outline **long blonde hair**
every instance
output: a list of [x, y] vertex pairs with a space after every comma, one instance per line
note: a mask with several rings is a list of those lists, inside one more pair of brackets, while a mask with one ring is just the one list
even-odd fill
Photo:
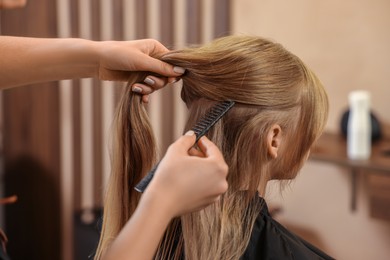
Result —
[[[259, 37], [247, 36], [228, 36], [216, 40], [205, 46], [174, 51], [162, 56], [161, 60], [186, 68], [186, 73], [182, 78], [183, 82], [182, 97], [189, 110], [189, 118], [185, 130], [190, 129], [217, 101], [232, 100], [237, 104], [206, 134], [221, 150], [229, 167], [228, 183], [229, 188], [220, 201], [200, 211], [186, 215], [174, 220], [164, 236], [156, 255], [156, 259], [178, 259], [184, 254], [186, 259], [239, 259], [243, 254], [249, 242], [252, 228], [260, 208], [251, 202], [257, 193], [264, 194], [267, 181], [275, 177], [276, 172], [279, 179], [291, 179], [295, 177], [306, 158], [311, 146], [323, 129], [327, 118], [328, 102], [326, 93], [321, 83], [311, 70], [297, 57], [286, 50], [281, 45]], [[140, 196], [133, 188], [152, 166], [156, 157], [155, 146], [152, 131], [139, 96], [134, 94], [127, 88], [124, 93], [116, 114], [116, 141], [114, 145], [112, 172], [105, 200], [103, 228], [96, 258], [106, 249], [135, 210]], [[266, 134], [274, 124], [278, 124], [286, 138], [276, 159], [270, 158], [267, 148]], [[145, 75], [139, 74], [129, 81], [129, 85], [142, 79]]]

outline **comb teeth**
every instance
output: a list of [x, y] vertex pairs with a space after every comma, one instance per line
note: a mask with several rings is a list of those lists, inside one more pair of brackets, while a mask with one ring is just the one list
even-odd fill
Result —
[[196, 136], [196, 142], [204, 135], [205, 135], [210, 128], [230, 109], [236, 103], [233, 101], [224, 101], [222, 102], [217, 104], [210, 109], [204, 116], [192, 129], [195, 132]]

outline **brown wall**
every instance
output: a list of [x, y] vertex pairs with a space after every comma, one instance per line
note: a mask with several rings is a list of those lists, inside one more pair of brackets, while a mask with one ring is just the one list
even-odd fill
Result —
[[[3, 91], [3, 105], [4, 116], [3, 129], [4, 151], [5, 195], [17, 194], [18, 202], [12, 205], [6, 206], [5, 217], [6, 226], [5, 231], [9, 238], [8, 251], [12, 259], [60, 259], [60, 231], [59, 170], [59, 149], [58, 91], [57, 83], [48, 83], [31, 86], [27, 86]], [[1, 35], [44, 37], [56, 37], [55, 1], [49, 0], [41, 0], [30, 3], [23, 9], [1, 11]]]

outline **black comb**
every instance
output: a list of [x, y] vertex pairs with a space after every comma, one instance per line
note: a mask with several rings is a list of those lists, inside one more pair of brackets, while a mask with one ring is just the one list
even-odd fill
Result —
[[[205, 115], [192, 129], [196, 135], [196, 139], [195, 143], [197, 143], [201, 137], [205, 135], [209, 130], [213, 126], [214, 126], [217, 121], [222, 118], [225, 113], [236, 103], [233, 101], [224, 101], [217, 104], [210, 109]], [[151, 171], [149, 171], [148, 175], [143, 178], [135, 187], [135, 190], [139, 192], [144, 192], [148, 185], [152, 179], [156, 170], [157, 170], [159, 163], [157, 163]]]

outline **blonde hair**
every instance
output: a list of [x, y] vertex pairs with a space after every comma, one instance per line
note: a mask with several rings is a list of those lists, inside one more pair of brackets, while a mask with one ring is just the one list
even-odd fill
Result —
[[[254, 222], [261, 208], [252, 203], [253, 199], [257, 194], [264, 195], [267, 181], [273, 178], [284, 179], [291, 179], [295, 177], [305, 160], [313, 143], [323, 130], [327, 118], [328, 102], [326, 93], [321, 83], [311, 70], [297, 57], [286, 50], [281, 45], [259, 37], [245, 36], [228, 36], [216, 40], [205, 46], [174, 51], [162, 56], [161, 60], [186, 68], [186, 73], [182, 78], [183, 82], [182, 97], [189, 110], [189, 118], [185, 130], [190, 129], [217, 101], [232, 100], [237, 104], [206, 134], [221, 150], [229, 167], [228, 183], [229, 188], [220, 201], [200, 211], [186, 215], [174, 220], [165, 235], [156, 255], [156, 259], [179, 259], [184, 251], [185, 259], [240, 259], [248, 245]], [[128, 87], [122, 97], [116, 117], [117, 129], [112, 172], [105, 202], [103, 228], [97, 255], [97, 259], [135, 211], [140, 196], [132, 189], [152, 166], [156, 157], [153, 135], [139, 96], [133, 94]], [[279, 124], [285, 137], [277, 159], [272, 159], [268, 153], [266, 135], [274, 124]], [[128, 84], [141, 80], [145, 75], [137, 74]]]

